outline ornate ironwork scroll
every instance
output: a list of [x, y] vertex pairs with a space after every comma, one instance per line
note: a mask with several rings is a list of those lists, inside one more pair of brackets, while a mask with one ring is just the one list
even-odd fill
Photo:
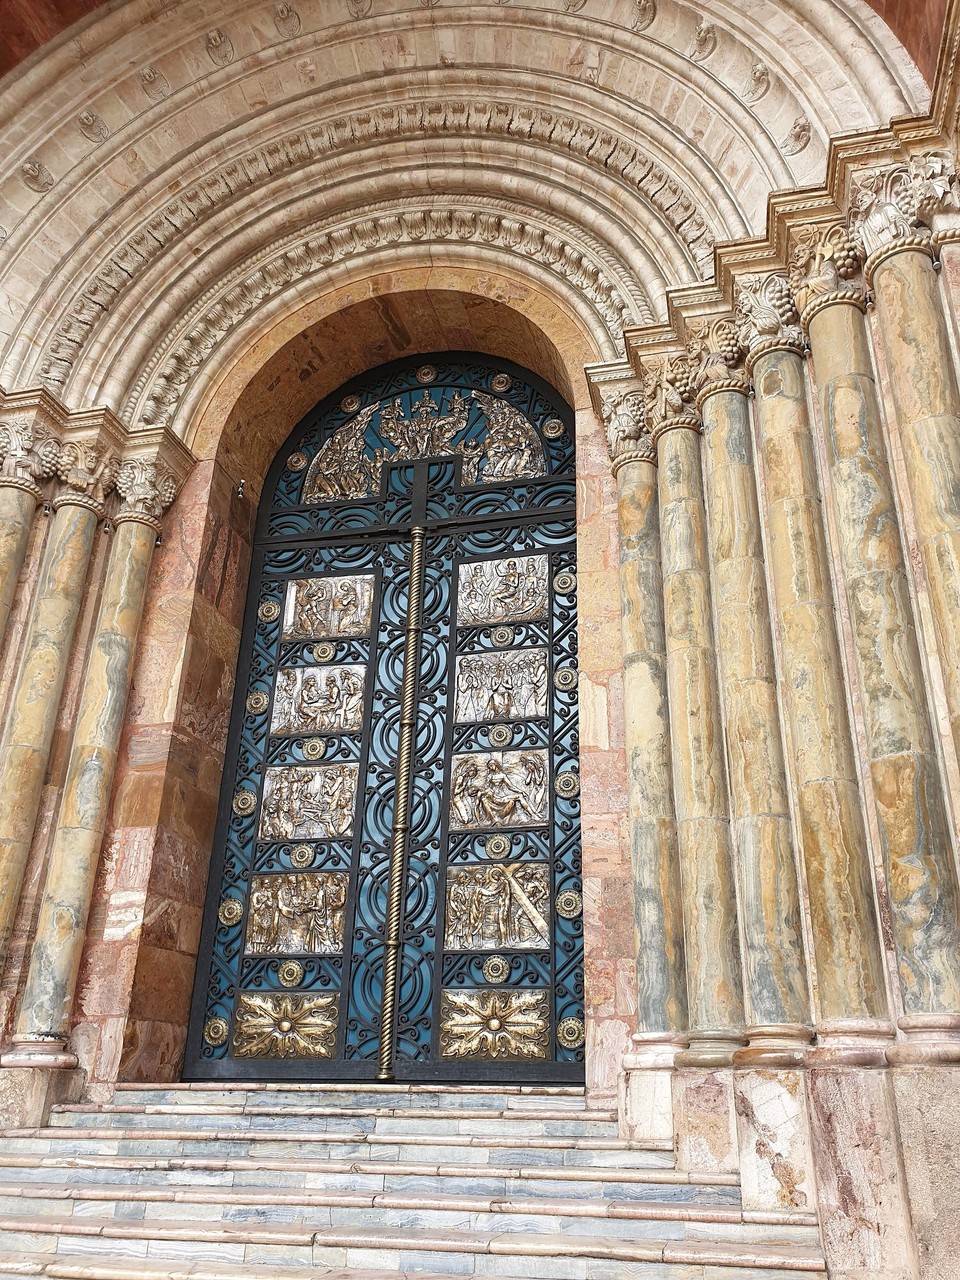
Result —
[[374, 371], [323, 402], [294, 430], [265, 484], [187, 1054], [186, 1078], [575, 1081], [583, 1078], [583, 1023], [572, 415], [549, 387], [502, 361], [432, 355]]

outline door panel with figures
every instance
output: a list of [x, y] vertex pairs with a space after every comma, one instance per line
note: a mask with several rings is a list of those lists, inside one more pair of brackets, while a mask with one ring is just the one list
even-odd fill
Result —
[[185, 1078], [577, 1082], [583, 1078], [582, 903], [580, 885], [574, 458], [572, 415], [553, 390], [524, 371], [488, 358], [444, 355], [389, 365], [349, 384], [301, 421], [267, 479], [260, 518], [187, 1053]]

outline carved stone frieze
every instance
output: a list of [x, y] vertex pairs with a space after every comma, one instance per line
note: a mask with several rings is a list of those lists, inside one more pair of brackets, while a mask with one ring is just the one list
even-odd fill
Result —
[[141, 69], [138, 75], [139, 82], [144, 92], [151, 101], [158, 102], [169, 96], [172, 87], [164, 74], [151, 65]]
[[801, 317], [816, 300], [832, 295], [843, 294], [862, 297], [862, 270], [863, 254], [859, 242], [853, 238], [843, 225], [838, 224], [828, 228], [813, 226], [804, 227], [797, 233], [790, 263], [789, 282]]
[[121, 504], [116, 516], [115, 521], [137, 520], [158, 526], [164, 512], [174, 500], [178, 487], [175, 477], [154, 459], [132, 458], [123, 462], [116, 476], [115, 487], [121, 498]]
[[858, 175], [854, 182], [850, 200], [849, 231], [861, 244], [867, 258], [899, 241], [929, 238], [931, 224], [940, 212], [960, 210], [960, 191], [956, 169], [950, 157], [942, 153], [931, 152], [911, 157], [904, 163]]
[[736, 283], [736, 308], [735, 321], [740, 342], [747, 352], [752, 352], [761, 347], [784, 346], [802, 350], [804, 341], [797, 310], [788, 279], [782, 274], [739, 276]]
[[634, 460], [656, 462], [656, 447], [647, 424], [643, 391], [639, 389], [614, 391], [603, 401], [603, 417], [611, 460], [615, 465]]
[[49, 478], [56, 473], [62, 447], [60, 439], [30, 417], [13, 415], [0, 421], [0, 484], [25, 488], [39, 497], [41, 481]]
[[108, 449], [95, 443], [79, 441], [66, 441], [57, 458], [56, 473], [60, 483], [53, 505], [57, 507], [65, 505], [87, 506], [102, 515], [103, 503], [115, 484], [120, 464], [119, 458]]
[[[118, 247], [72, 301], [43, 354], [40, 372], [43, 383], [51, 387], [63, 386], [95, 323], [108, 311], [136, 277], [175, 240], [201, 224], [230, 201], [243, 196], [261, 184], [341, 152], [374, 143], [416, 136], [464, 135], [515, 138], [567, 152], [628, 184], [660, 213], [685, 246], [703, 279], [712, 277], [714, 239], [693, 197], [637, 144], [585, 121], [538, 106], [478, 101], [426, 101], [357, 112], [327, 120], [255, 148], [176, 193]], [[169, 81], [154, 67], [145, 67], [139, 72], [140, 87], [155, 102], [170, 94]], [[329, 262], [356, 251], [346, 245], [331, 240]], [[569, 248], [561, 243], [542, 250], [561, 264]], [[428, 219], [428, 231], [444, 239], [444, 231], [430, 214], [412, 215]], [[511, 236], [529, 239], [534, 234], [520, 230], [510, 229]], [[473, 238], [455, 230], [448, 232], [457, 238]]]

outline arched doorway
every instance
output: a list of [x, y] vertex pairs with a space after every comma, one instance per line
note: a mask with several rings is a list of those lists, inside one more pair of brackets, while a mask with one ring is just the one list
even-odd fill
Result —
[[556, 391], [518, 366], [477, 355], [433, 354], [387, 365], [345, 385], [304, 418], [281, 450], [267, 479], [261, 509], [186, 1062], [186, 1078], [577, 1081], [583, 1078], [583, 1006], [577, 712], [573, 415]]

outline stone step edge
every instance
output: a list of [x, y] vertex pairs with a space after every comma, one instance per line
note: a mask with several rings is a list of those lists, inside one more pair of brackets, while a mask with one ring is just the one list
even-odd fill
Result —
[[558, 1109], [531, 1109], [498, 1110], [483, 1108], [353, 1107], [240, 1105], [191, 1103], [177, 1104], [75, 1103], [54, 1105], [50, 1109], [51, 1114], [156, 1115], [184, 1115], [283, 1117], [361, 1117], [438, 1120], [456, 1120], [461, 1119], [517, 1122], [523, 1124], [529, 1122], [556, 1121], [589, 1125], [598, 1123], [615, 1124], [618, 1118], [616, 1111]]
[[[412, 1210], [650, 1221], [663, 1221], [808, 1227], [817, 1225], [816, 1214], [779, 1211], [746, 1211], [735, 1205], [718, 1205], [693, 1202], [668, 1202], [549, 1197], [486, 1196], [474, 1194], [416, 1194], [397, 1192], [324, 1191], [313, 1189], [282, 1187], [284, 1207]], [[215, 1186], [207, 1187], [100, 1184], [30, 1183], [7, 1190], [0, 1185], [0, 1197], [7, 1199], [54, 1199], [68, 1201], [114, 1201], [156, 1203], [219, 1204], [274, 1207], [277, 1202], [277, 1190]]]
[[[111, 1258], [80, 1255], [23, 1253], [7, 1254], [0, 1252], [0, 1275], [52, 1277], [58, 1280], [277, 1280], [278, 1272], [277, 1264], [195, 1262], [166, 1259]], [[375, 1271], [317, 1265], [308, 1267], [281, 1267], [283, 1280], [450, 1280], [450, 1274], [395, 1272], [386, 1277], [381, 1268]]]
[[322, 1248], [488, 1254], [511, 1257], [570, 1257], [629, 1262], [685, 1263], [689, 1265], [750, 1266], [759, 1269], [785, 1268], [823, 1273], [824, 1263], [820, 1250], [805, 1245], [735, 1244], [701, 1241], [643, 1239], [630, 1241], [571, 1235], [514, 1233], [490, 1234], [475, 1232], [362, 1227], [301, 1228], [268, 1224], [234, 1224], [222, 1226], [201, 1222], [35, 1217], [20, 1218], [5, 1216], [0, 1217], [0, 1244], [3, 1231], [40, 1235], [95, 1237], [99, 1239], [126, 1239], [234, 1244], [267, 1244]]
[[365, 1092], [389, 1094], [422, 1093], [479, 1094], [489, 1096], [555, 1096], [586, 1097], [586, 1089], [582, 1086], [492, 1085], [464, 1085], [452, 1083], [384, 1084], [373, 1082], [285, 1082], [277, 1081], [255, 1082], [225, 1080], [217, 1081], [156, 1083], [118, 1082], [113, 1085], [115, 1092], [179, 1091], [190, 1092], [218, 1091], [277, 1092]]
[[634, 1151], [673, 1151], [673, 1143], [634, 1142], [624, 1139], [581, 1138], [565, 1135], [517, 1135], [515, 1139], [500, 1135], [408, 1133], [343, 1132], [317, 1133], [294, 1130], [259, 1130], [255, 1128], [227, 1130], [199, 1127], [191, 1130], [78, 1126], [50, 1126], [46, 1127], [0, 1129], [0, 1138], [44, 1139], [48, 1140], [189, 1141], [193, 1142], [238, 1141], [302, 1143], [322, 1145], [353, 1144], [377, 1145], [470, 1146], [487, 1148], [562, 1149], [617, 1152]]
[[227, 1157], [223, 1158], [122, 1156], [116, 1155], [55, 1156], [38, 1154], [18, 1156], [0, 1153], [0, 1167], [27, 1168], [111, 1168], [129, 1170], [237, 1172], [256, 1171], [362, 1174], [378, 1176], [474, 1177], [480, 1176], [510, 1180], [576, 1181], [705, 1186], [740, 1186], [738, 1173], [710, 1173], [662, 1168], [642, 1168], [594, 1166], [499, 1166], [484, 1164], [429, 1164], [399, 1161], [302, 1159], [295, 1157]]

